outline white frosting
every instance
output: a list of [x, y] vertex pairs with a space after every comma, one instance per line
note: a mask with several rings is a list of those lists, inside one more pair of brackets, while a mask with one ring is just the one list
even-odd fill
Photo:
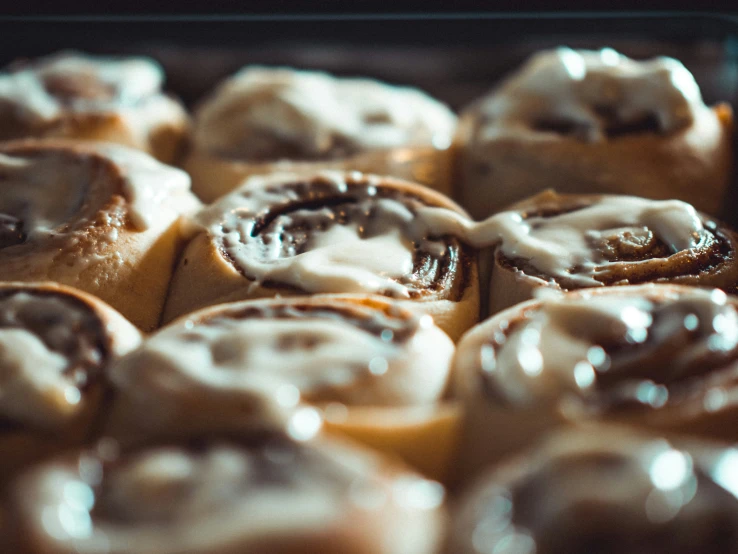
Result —
[[626, 265], [651, 264], [660, 262], [658, 258], [624, 262], [608, 261], [603, 254], [609, 240], [637, 249], [646, 246], [652, 238], [657, 238], [667, 245], [671, 254], [698, 248], [705, 242], [707, 235], [699, 215], [691, 205], [675, 200], [659, 201], [627, 196], [603, 196], [576, 210], [550, 216], [525, 216], [524, 210], [503, 212], [492, 216], [481, 222], [474, 222], [454, 212], [437, 208], [423, 208], [418, 214], [426, 228], [440, 234], [447, 233], [457, 235], [463, 240], [479, 248], [495, 245], [504, 256], [512, 260], [522, 259], [545, 275], [566, 280], [582, 287], [602, 286], [596, 276]]
[[[609, 289], [608, 294], [587, 294], [551, 297], [525, 312], [522, 324], [515, 324], [518, 313], [504, 312], [481, 326], [485, 328], [459, 348], [470, 348], [483, 371], [512, 403], [525, 404], [546, 398], [558, 402], [568, 393], [585, 395], [595, 389], [599, 379], [610, 378], [613, 387], [642, 403], [659, 407], [669, 399], [668, 386], [673, 382], [687, 382], [690, 378], [710, 371], [712, 359], [738, 351], [738, 310], [720, 290], [691, 289], [677, 292], [670, 288], [646, 287]], [[504, 337], [498, 336], [496, 347], [486, 342], [514, 324]], [[651, 377], [654, 356], [662, 360], [656, 375]], [[616, 347], [612, 357], [609, 350], [614, 343]], [[671, 345], [667, 352], [664, 345]]]
[[[15, 488], [21, 511], [35, 539], [50, 550], [118, 554], [143, 554], [267, 552], [269, 547], [283, 549], [285, 544], [325, 545], [328, 539], [341, 551], [352, 548], [385, 554], [395, 553], [422, 554], [433, 540], [423, 540], [423, 533], [435, 535], [432, 515], [444, 498], [442, 487], [409, 474], [386, 475], [378, 458], [360, 451], [323, 444], [319, 449], [276, 444], [253, 448], [215, 441], [198, 452], [177, 446], [149, 448], [129, 455], [105, 468], [97, 459], [83, 457], [73, 466], [46, 464], [30, 474]], [[411, 538], [398, 540], [403, 549], [394, 546], [396, 528], [403, 525], [394, 518], [405, 518]], [[355, 525], [370, 528], [355, 534]]]
[[[445, 250], [444, 241], [430, 239], [426, 227], [420, 225], [415, 214], [403, 203], [394, 199], [374, 197], [380, 178], [360, 175], [368, 180], [370, 191], [357, 202], [351, 203], [350, 186], [346, 184], [347, 174], [336, 172], [322, 172], [323, 182], [335, 189], [335, 196], [345, 196], [348, 212], [355, 217], [346, 222], [338, 221], [330, 207], [302, 209], [280, 215], [270, 226], [268, 240], [256, 240], [252, 235], [257, 216], [272, 208], [309, 201], [282, 187], [286, 184], [304, 182], [306, 178], [290, 174], [275, 174], [267, 178], [257, 177], [249, 179], [242, 187], [199, 214], [197, 221], [211, 236], [222, 240], [226, 252], [252, 281], [250, 287], [258, 287], [267, 280], [295, 286], [312, 293], [379, 293], [408, 298], [416, 285], [412, 280], [414, 256], [419, 245], [427, 252], [442, 254]], [[283, 228], [303, 221], [309, 224], [323, 223], [327, 229], [311, 229], [303, 252], [296, 252], [293, 244], [282, 240]]]
[[[163, 81], [163, 71], [154, 61], [147, 58], [130, 58], [120, 59], [90, 56], [71, 52], [65, 52], [47, 58], [43, 58], [19, 70], [0, 73], [0, 104], [6, 103], [12, 106], [18, 115], [32, 123], [45, 123], [58, 117], [68, 110], [79, 112], [102, 112], [134, 105], [160, 92]], [[55, 80], [67, 80], [72, 87], [78, 86], [83, 92], [86, 87], [93, 88], [93, 94], [56, 95], [54, 89]]]
[[191, 179], [187, 173], [180, 169], [163, 164], [147, 154], [130, 148], [111, 144], [97, 144], [97, 151], [115, 164], [124, 176], [124, 193], [129, 203], [128, 214], [137, 230], [167, 226], [181, 214], [183, 201], [194, 209], [200, 204], [190, 193]]
[[[39, 296], [29, 292], [18, 292], [0, 300], [0, 416], [22, 423], [47, 429], [58, 429], [80, 412], [84, 405], [83, 392], [79, 389], [84, 383], [77, 382], [76, 377], [70, 370], [74, 361], [43, 341], [52, 340], [58, 343], [74, 341], [74, 334], [90, 316], [75, 308], [62, 298], [55, 296]], [[41, 318], [57, 322], [48, 331], [46, 337], [40, 337], [27, 327], [26, 321]]]
[[[94, 219], [115, 193], [116, 183], [106, 181], [108, 174], [101, 172], [94, 159], [84, 153], [67, 155], [65, 151], [41, 146], [33, 155], [25, 157], [0, 153], [0, 175], [4, 183], [0, 195], [0, 212], [21, 219], [23, 231], [30, 241], [59, 236], [70, 232], [70, 225], [78, 225], [80, 217]], [[123, 193], [128, 201], [128, 215], [138, 231], [168, 226], [181, 214], [183, 198], [194, 206], [198, 205], [194, 198], [189, 198], [190, 178], [184, 171], [161, 164], [142, 152], [118, 145], [98, 144], [93, 150], [116, 165], [123, 178]]]
[[286, 145], [292, 148], [297, 147], [305, 158], [319, 158], [332, 154], [337, 142], [348, 146], [349, 151], [380, 149], [424, 145], [446, 148], [450, 145], [456, 122], [455, 116], [447, 107], [415, 89], [392, 86], [368, 79], [353, 79], [337, 78], [325, 73], [280, 68], [250, 67], [244, 69], [223, 83], [196, 114], [195, 142], [200, 148], [217, 153], [234, 154], [244, 159], [268, 152], [278, 151]]
[[567, 122], [581, 128], [589, 142], [606, 140], [607, 117], [597, 112], [596, 108], [603, 107], [613, 110], [616, 120], [625, 123], [633, 123], [646, 116], [654, 115], [662, 132], [671, 132], [691, 124], [697, 111], [707, 109], [702, 100], [699, 88], [690, 72], [676, 59], [661, 57], [646, 61], [635, 61], [607, 48], [597, 51], [588, 51], [560, 48], [537, 53], [515, 74], [508, 79], [476, 108], [484, 117], [478, 140], [491, 140], [504, 133], [534, 133], [537, 121]]
[[[148, 406], [145, 416], [148, 425], [177, 425], [184, 410], [209, 413], [210, 424], [221, 416], [232, 425], [238, 425], [238, 413], [249, 415], [255, 410], [243, 410], [247, 404], [266, 411], [294, 408], [300, 400], [322, 404], [343, 403], [349, 406], [418, 406], [435, 404], [445, 392], [454, 347], [452, 341], [429, 320], [407, 315], [388, 316], [378, 309], [336, 301], [324, 304], [315, 302], [305, 309], [293, 308], [302, 304], [247, 302], [214, 312], [202, 322], [198, 319], [170, 326], [151, 337], [143, 347], [110, 368], [110, 380], [132, 405]], [[235, 316], [248, 308], [256, 310], [243, 318]]]

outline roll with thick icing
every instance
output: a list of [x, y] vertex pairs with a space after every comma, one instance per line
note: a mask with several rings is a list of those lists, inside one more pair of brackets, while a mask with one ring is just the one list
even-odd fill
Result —
[[236, 188], [246, 177], [278, 171], [314, 172], [321, 169], [353, 170], [393, 176], [419, 182], [446, 193], [451, 191], [453, 155], [450, 148], [456, 124], [456, 116], [444, 105], [416, 89], [393, 86], [370, 79], [340, 78], [321, 72], [255, 66], [245, 68], [219, 85], [196, 111], [193, 144], [184, 166], [193, 178], [193, 189], [205, 202], [211, 202]]
[[562, 193], [591, 193], [632, 194], [655, 199], [680, 199], [712, 215], [720, 215], [731, 176], [732, 156], [732, 112], [729, 105], [706, 106], [693, 76], [679, 61], [665, 56], [638, 62], [607, 48], [595, 52], [561, 48], [536, 53], [524, 66], [487, 95], [462, 112], [456, 141], [460, 156], [461, 179], [456, 194], [462, 205], [476, 218], [483, 218], [521, 199], [551, 187]]
[[738, 549], [738, 489], [735, 478], [738, 467], [738, 450], [697, 442], [685, 444], [671, 442], [657, 436], [604, 427], [585, 432], [555, 434], [540, 445], [488, 472], [467, 491], [455, 515], [447, 553], [452, 554], [486, 554], [492, 552], [511, 554], [620, 554], [647, 552], [651, 554], [732, 553]]
[[104, 441], [96, 448], [53, 459], [25, 474], [13, 488], [11, 506], [23, 551], [36, 554], [78, 554], [82, 552], [120, 554], [241, 554], [245, 552], [345, 554], [435, 554], [443, 529], [443, 487], [352, 444], [323, 439], [301, 444], [276, 435], [231, 437], [219, 435], [181, 442], [157, 443], [131, 449], [118, 449], [113, 441]]
[[300, 298], [248, 301], [216, 306], [188, 315], [151, 336], [142, 348], [121, 360], [110, 372], [115, 391], [107, 433], [121, 440], [136, 442], [151, 436], [180, 436], [194, 431], [283, 429], [298, 434], [321, 425], [330, 431], [344, 433], [370, 445], [398, 455], [436, 479], [444, 478], [457, 440], [458, 410], [449, 400], [448, 389], [454, 346], [449, 337], [433, 324], [429, 316], [420, 316], [379, 297], [345, 297], [339, 298]]
[[228, 301], [280, 296], [288, 297], [321, 294], [373, 294], [394, 298], [407, 308], [431, 315], [439, 326], [455, 339], [478, 320], [479, 300], [476, 251], [451, 235], [436, 231], [427, 225], [423, 214], [427, 209], [464, 218], [463, 211], [446, 197], [419, 185], [395, 179], [352, 172], [322, 172], [314, 175], [278, 174], [250, 179], [240, 188], [198, 214], [192, 227], [193, 238], [186, 248], [176, 269], [164, 315], [165, 322], [202, 307]]
[[152, 59], [140, 57], [117, 58], [87, 55], [75, 52], [61, 52], [38, 60], [16, 62], [0, 73], [0, 140], [31, 138], [60, 138], [112, 142], [142, 150], [166, 163], [173, 163], [180, 155], [189, 130], [189, 119], [182, 104], [162, 92], [164, 77], [163, 69]]
[[598, 422], [613, 422], [665, 433], [688, 434], [733, 442], [738, 441], [738, 391], [735, 384], [738, 373], [738, 300], [719, 290], [670, 285], [646, 285], [583, 290], [526, 302], [499, 313], [473, 329], [460, 341], [455, 361], [456, 393], [464, 407], [464, 420], [457, 472], [462, 480], [484, 466], [529, 445], [535, 439], [561, 427], [589, 425]]

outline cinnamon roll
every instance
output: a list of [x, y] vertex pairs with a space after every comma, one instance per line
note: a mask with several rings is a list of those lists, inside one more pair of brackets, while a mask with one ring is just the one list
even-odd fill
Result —
[[529, 444], [532, 440], [558, 427], [604, 421], [674, 433], [700, 436], [735, 442], [738, 437], [738, 300], [716, 289], [651, 284], [647, 285], [583, 290], [526, 302], [500, 313], [471, 330], [460, 342], [455, 360], [456, 392], [465, 409], [458, 469], [460, 477], [472, 474], [479, 468]]
[[452, 167], [451, 146], [457, 118], [446, 106], [416, 89], [392, 86], [369, 79], [338, 78], [322, 72], [302, 71], [287, 68], [247, 67], [218, 86], [196, 111], [192, 150], [185, 163], [186, 170], [193, 176], [193, 191], [204, 201], [211, 202], [236, 188], [247, 176], [282, 171], [313, 172], [320, 169], [356, 170], [370, 173], [391, 175], [425, 184], [446, 193], [450, 192]]
[[74, 289], [53, 284], [0, 283], [0, 454], [0, 482], [6, 480], [18, 469], [51, 453], [85, 442], [98, 424], [106, 383], [106, 368], [116, 359], [137, 347], [141, 340], [140, 333], [118, 313], [97, 299]]
[[51, 460], [26, 473], [13, 488], [12, 505], [21, 539], [33, 554], [76, 554], [81, 552], [119, 554], [241, 554], [245, 552], [345, 554], [433, 554], [437, 550], [443, 522], [443, 487], [350, 444], [328, 440], [300, 443], [269, 435], [261, 437], [214, 437], [119, 450], [112, 441], [101, 442], [98, 448]]
[[681, 199], [712, 215], [718, 214], [731, 177], [732, 112], [728, 104], [706, 107], [694, 77], [678, 60], [664, 57], [643, 61], [632, 60], [608, 48], [597, 51], [582, 51], [560, 48], [535, 54], [524, 67], [461, 114], [456, 142], [459, 149], [461, 181], [458, 197], [461, 203], [475, 218], [481, 218], [548, 187], [566, 193], [603, 193], [634, 194], [655, 199]]
[[734, 294], [738, 283], [738, 235], [721, 223], [681, 201], [656, 201], [626, 196], [594, 195], [559, 195], [548, 191], [518, 205], [513, 210], [499, 214], [480, 224], [479, 234], [488, 233], [497, 241], [492, 262], [489, 296], [489, 310], [491, 314], [532, 297], [535, 290], [545, 287], [562, 290], [655, 282], [717, 287]]
[[493, 552], [516, 554], [624, 554], [633, 552], [655, 554], [690, 554], [694, 553], [729, 554], [738, 551], [738, 489], [735, 477], [738, 471], [738, 450], [699, 443], [684, 445], [657, 437], [629, 433], [619, 429], [599, 428], [588, 432], [557, 434], [524, 456], [511, 460], [476, 483], [462, 500], [452, 526], [448, 554], [485, 554]]
[[139, 327], [150, 329], [156, 326], [160, 317], [181, 238], [179, 216], [198, 210], [199, 203], [189, 190], [189, 179], [183, 171], [163, 165], [141, 152], [118, 145], [45, 140], [9, 142], [0, 146], [0, 280], [40, 281], [49, 280], [73, 286], [95, 295], [112, 305]]
[[118, 143], [142, 150], [167, 163], [174, 162], [180, 153], [189, 128], [188, 116], [180, 103], [162, 92], [164, 73], [160, 66], [151, 59], [138, 57], [112, 58], [93, 56], [75, 52], [62, 52], [55, 55], [32, 61], [16, 62], [0, 74], [0, 140], [27, 138], [65, 138]]
[[426, 315], [422, 317], [380, 298], [348, 297], [343, 298], [302, 298], [250, 301], [221, 305], [192, 314], [154, 334], [141, 349], [121, 360], [110, 372], [116, 395], [107, 434], [126, 441], [148, 436], [175, 436], [197, 430], [282, 428], [293, 424], [290, 413], [305, 404], [320, 408], [327, 429], [344, 433], [373, 446], [398, 454], [427, 474], [440, 479], [445, 473], [456, 437], [457, 410], [445, 402], [454, 344]]
[[164, 315], [165, 321], [205, 306], [228, 301], [264, 297], [351, 293], [376, 294], [394, 298], [411, 309], [432, 315], [439, 326], [455, 340], [478, 320], [479, 299], [476, 251], [452, 236], [434, 232], [422, 214], [429, 210], [464, 218], [463, 212], [447, 198], [421, 186], [391, 178], [372, 176], [359, 173], [323, 172], [314, 175], [282, 174], [251, 178], [240, 188], [197, 215], [193, 239], [186, 248], [175, 271]]

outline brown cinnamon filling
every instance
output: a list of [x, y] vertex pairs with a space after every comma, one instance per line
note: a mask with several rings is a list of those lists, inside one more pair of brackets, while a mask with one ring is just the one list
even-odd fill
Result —
[[[603, 264], [601, 270], [591, 274], [592, 278], [607, 286], [628, 284], [633, 285], [659, 281], [667, 281], [684, 276], [698, 276], [706, 272], [716, 271], [722, 266], [734, 263], [736, 255], [730, 237], [727, 232], [713, 221], [702, 218], [705, 234], [699, 247], [691, 250], [688, 255], [676, 254], [648, 228], [619, 232], [603, 239], [588, 238], [593, 252], [600, 256], [594, 262]], [[524, 258], [508, 258], [498, 248], [495, 261], [508, 271], [518, 272], [556, 284], [564, 291], [588, 288], [575, 280], [545, 274]], [[589, 203], [577, 203], [562, 210], [554, 206], [545, 206], [540, 209], [522, 214], [525, 219], [533, 217], [555, 217], [587, 207]], [[607, 265], [619, 262], [639, 262], [661, 259], [666, 261], [655, 269], [651, 266], [630, 265], [614, 266]], [[735, 293], [738, 288], [738, 282], [723, 288], [726, 292]], [[582, 271], [582, 267], [572, 267], [570, 271], [574, 276]]]
[[23, 222], [19, 219], [11, 215], [0, 213], [0, 249], [18, 245], [24, 243], [27, 237], [23, 230]]
[[100, 80], [94, 72], [75, 72], [71, 74], [51, 72], [47, 74], [43, 75], [43, 84], [48, 93], [55, 97], [59, 100], [68, 104], [78, 99], [101, 101], [110, 101], [114, 100], [117, 93], [114, 86]]
[[[257, 241], [272, 250], [275, 243], [279, 245], [279, 257], [294, 257], [309, 250], [314, 232], [323, 232], [335, 225], [356, 224], [361, 230], [363, 238], [370, 238], [381, 232], [381, 218], [386, 214], [378, 200], [387, 199], [398, 203], [414, 214], [420, 208], [428, 206], [427, 202], [414, 194], [387, 187], [374, 187], [365, 181], [349, 181], [346, 193], [338, 194], [334, 185], [317, 178], [309, 182], [284, 185], [279, 191], [289, 191], [293, 199], [281, 205], [276, 205], [256, 218], [251, 234], [241, 241]], [[443, 256], [423, 249], [422, 245], [416, 244], [412, 273], [398, 280], [402, 285], [406, 286], [411, 298], [420, 298], [430, 293], [443, 294], [452, 301], [460, 300], [468, 284], [469, 272], [474, 256], [472, 248], [462, 243], [455, 236], [427, 237], [442, 240], [445, 247]], [[227, 251], [221, 239], [220, 252], [244, 277], [249, 278]], [[264, 287], [295, 288], [283, 283], [264, 281]], [[369, 199], [373, 205], [367, 212], [358, 204]], [[224, 227], [224, 235], [235, 229]]]
[[[647, 113], [631, 119], [623, 119], [612, 106], [595, 106], [594, 111], [598, 115], [602, 132], [607, 139], [615, 139], [627, 136], [645, 134], [664, 134], [665, 132], [658, 119], [654, 113]], [[591, 142], [596, 130], [591, 124], [570, 119], [564, 117], [558, 118], [551, 118], [543, 117], [533, 121], [531, 125], [532, 129], [539, 132], [550, 133], [571, 137], [582, 142]]]
[[[388, 342], [403, 343], [411, 339], [419, 329], [417, 318], [396, 316], [379, 310], [373, 310], [359, 306], [318, 306], [307, 304], [291, 304], [289, 305], [277, 305], [251, 306], [226, 312], [204, 320], [197, 323], [207, 325], [220, 325], [233, 320], [256, 319], [267, 319], [288, 320], [309, 318], [335, 321], [358, 328]], [[288, 349], [298, 345], [285, 344], [283, 348]], [[201, 335], [192, 335], [198, 339]]]
[[237, 142], [227, 149], [222, 148], [214, 153], [218, 156], [235, 162], [244, 161], [254, 163], [268, 163], [283, 160], [288, 160], [300, 162], [314, 162], [340, 160], [348, 158], [360, 153], [363, 149], [346, 137], [335, 134], [328, 137], [318, 150], [307, 141], [291, 140], [287, 137], [281, 136], [272, 129], [261, 128], [251, 129]]

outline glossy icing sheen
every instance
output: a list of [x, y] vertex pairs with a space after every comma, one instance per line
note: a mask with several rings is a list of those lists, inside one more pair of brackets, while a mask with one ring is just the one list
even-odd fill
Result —
[[450, 211], [437, 209], [422, 209], [419, 214], [427, 229], [434, 229], [437, 234], [451, 234], [478, 248], [496, 245], [498, 252], [513, 262], [521, 260], [554, 281], [565, 281], [570, 288], [602, 286], [608, 275], [626, 267], [657, 265], [665, 259], [648, 254], [658, 242], [664, 247], [666, 256], [707, 247], [714, 241], [713, 233], [704, 227], [702, 220], [691, 205], [676, 200], [658, 201], [626, 196], [611, 196], [591, 197], [583, 196], [581, 204], [570, 211], [560, 211], [564, 204], [553, 204], [556, 213], [536, 215], [534, 207], [529, 214], [524, 210], [501, 212], [481, 222], [474, 222]]
[[678, 449], [662, 439], [651, 439], [605, 430], [595, 433], [559, 434], [515, 464], [507, 466], [478, 485], [463, 504], [454, 526], [451, 552], [458, 554], [485, 554], [501, 552], [515, 554], [615, 554], [625, 552], [657, 554], [688, 554], [698, 552], [728, 554], [738, 550], [738, 491], [735, 478], [738, 467], [738, 451], [734, 449]]
[[[393, 476], [384, 474], [377, 458], [336, 445], [319, 449], [278, 440], [251, 445], [215, 440], [196, 447], [174, 446], [152, 447], [121, 456], [110, 462], [99, 456], [82, 456], [77, 464], [48, 464], [29, 475], [17, 490], [26, 524], [39, 542], [60, 552], [107, 552], [111, 554], [200, 553], [264, 551], [265, 545], [295, 542], [325, 534], [339, 543], [348, 539], [333, 535], [346, 524], [374, 524], [385, 510], [397, 512], [400, 506], [431, 513], [443, 500], [442, 487], [411, 475]], [[408, 494], [416, 494], [416, 506], [408, 504]], [[402, 552], [390, 546], [377, 552]]]
[[567, 47], [536, 53], [524, 67], [508, 79], [492, 95], [480, 102], [477, 108], [485, 118], [478, 132], [478, 141], [491, 140], [501, 135], [537, 132], [540, 124], [564, 125], [574, 130], [581, 139], [592, 142], [607, 140], [610, 128], [636, 124], [646, 118], [653, 118], [660, 132], [667, 133], [676, 131], [691, 124], [697, 112], [708, 109], [703, 103], [699, 88], [690, 72], [676, 59], [661, 57], [646, 61], [635, 61], [608, 48], [598, 51], [571, 50]]
[[[168, 205], [168, 200], [175, 196], [189, 195], [190, 179], [184, 171], [161, 164], [142, 152], [111, 144], [98, 144], [92, 150], [75, 153], [62, 148], [48, 147], [29, 148], [27, 155], [0, 153], [0, 178], [2, 185], [0, 192], [0, 215], [13, 221], [19, 221], [26, 240], [32, 241], [59, 237], [69, 233], [84, 220], [93, 223], [102, 209], [110, 202], [113, 195], [122, 193], [128, 202], [127, 214], [137, 230], [167, 226], [178, 217], [178, 212]], [[118, 182], [109, 171], [100, 170], [103, 163], [111, 163], [122, 178]]]
[[40, 294], [22, 291], [9, 294], [0, 294], [0, 417], [29, 426], [52, 430], [62, 427], [84, 407], [84, 389], [94, 382], [108, 353], [103, 342], [104, 330], [101, 323], [91, 310], [60, 295]]
[[[235, 414], [230, 425], [258, 410], [291, 410], [302, 400], [323, 404], [344, 403], [350, 406], [416, 406], [434, 404], [445, 392], [454, 347], [450, 339], [432, 323], [429, 317], [419, 317], [399, 310], [396, 314], [371, 307], [337, 301], [327, 303], [249, 302], [214, 311], [210, 315], [171, 326], [154, 335], [140, 350], [123, 359], [110, 370], [110, 378], [121, 393], [148, 409], [147, 419], [156, 418], [175, 426], [178, 412], [188, 406], [212, 406], [227, 419], [232, 404]], [[252, 405], [254, 410], [244, 410], [246, 405]]]
[[252, 67], [241, 71], [221, 85], [210, 99], [202, 105], [196, 115], [195, 141], [198, 147], [214, 153], [245, 160], [342, 158], [360, 151], [420, 145], [447, 148], [450, 144], [457, 119], [446, 106], [415, 89], [387, 85], [374, 80], [337, 78], [325, 73], [278, 68]]
[[505, 312], [489, 322], [487, 331], [479, 334], [463, 347], [470, 349], [488, 391], [510, 403], [528, 405], [546, 400], [558, 402], [565, 398], [582, 398], [585, 409], [616, 410], [631, 407], [660, 408], [670, 402], [688, 398], [696, 379], [716, 394], [732, 380], [738, 355], [738, 313], [736, 303], [719, 290], [661, 288], [645, 286], [636, 288], [610, 289], [608, 294], [586, 294], [547, 298], [520, 313]]
[[[453, 272], [449, 264], [459, 263], [459, 247], [451, 248], [448, 238], [432, 231], [418, 213], [428, 206], [422, 199], [382, 185], [381, 177], [323, 171], [318, 177], [307, 178], [289, 174], [275, 174], [269, 177], [249, 179], [242, 187], [199, 214], [198, 221], [238, 269], [257, 287], [270, 282], [276, 282], [314, 293], [379, 293], [399, 298], [430, 294], [453, 286]], [[292, 184], [305, 189], [300, 193]], [[422, 256], [426, 263], [419, 268]], [[443, 209], [452, 217], [454, 212]]]
[[16, 116], [33, 123], [43, 123], [56, 119], [66, 111], [83, 112], [102, 112], [134, 106], [152, 96], [160, 94], [164, 76], [162, 70], [154, 61], [147, 58], [131, 58], [119, 59], [91, 56], [70, 52], [41, 59], [31, 64], [0, 74], [0, 111], [4, 103], [12, 107]]

